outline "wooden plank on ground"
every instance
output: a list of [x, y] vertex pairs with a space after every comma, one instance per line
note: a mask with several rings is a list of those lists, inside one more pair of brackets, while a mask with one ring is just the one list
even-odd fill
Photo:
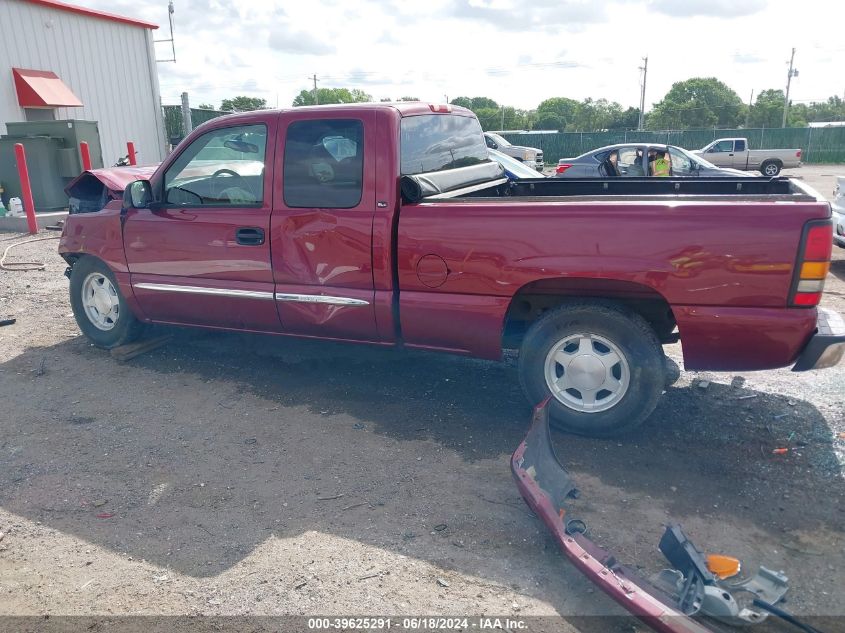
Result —
[[167, 343], [173, 337], [170, 335], [163, 335], [154, 338], [145, 340], [116, 347], [110, 350], [111, 356], [117, 360], [122, 361], [127, 361], [149, 351], [156, 349]]

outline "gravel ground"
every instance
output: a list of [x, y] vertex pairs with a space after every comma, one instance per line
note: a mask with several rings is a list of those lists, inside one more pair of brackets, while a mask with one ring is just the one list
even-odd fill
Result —
[[[81, 338], [71, 314], [55, 240], [17, 248], [14, 258], [44, 260], [46, 271], [0, 274], [0, 314], [18, 318], [0, 333], [0, 615], [245, 614], [435, 614], [560, 615], [555, 631], [590, 628], [578, 616], [621, 613], [563, 560], [551, 538], [525, 507], [509, 475], [508, 457], [523, 435], [531, 411], [519, 391], [513, 360], [500, 364], [448, 356], [237, 334], [176, 330], [170, 344], [123, 364]], [[586, 520], [594, 537], [648, 574], [663, 566], [656, 545], [667, 521], [680, 522], [700, 548], [739, 556], [749, 572], [761, 564], [786, 571], [791, 581], [789, 608], [802, 615], [845, 616], [845, 496], [841, 472], [845, 457], [845, 364], [833, 369], [796, 375], [787, 370], [745, 374], [683, 373], [641, 430], [611, 441], [556, 435], [557, 448], [583, 493], [572, 511]], [[845, 313], [845, 251], [837, 251], [823, 304]], [[827, 196], [843, 166], [798, 169], [798, 175]], [[0, 248], [22, 236], [0, 234]], [[666, 351], [680, 362], [678, 344]]]

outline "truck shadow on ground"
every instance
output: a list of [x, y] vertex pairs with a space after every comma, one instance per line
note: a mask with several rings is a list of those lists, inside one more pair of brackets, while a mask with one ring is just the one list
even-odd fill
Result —
[[845, 259], [835, 259], [831, 261], [830, 269], [830, 273], [837, 277], [840, 281], [845, 281]]
[[[28, 393], [5, 422], [0, 448], [0, 502], [6, 510], [105, 547], [197, 578], [225, 573], [269, 537], [294, 538], [310, 530], [335, 535], [485, 578], [553, 603], [596, 599], [578, 592], [589, 585], [562, 560], [542, 527], [525, 508], [510, 478], [508, 456], [523, 436], [531, 412], [517, 385], [514, 363], [499, 364], [441, 355], [228, 333], [177, 333], [169, 345], [122, 365], [79, 338], [49, 348], [32, 349], [2, 366], [0, 395]], [[719, 521], [752, 520], [764, 533], [836, 523], [842, 479], [831, 430], [812, 403], [712, 383], [709, 388], [669, 388], [655, 414], [640, 430], [618, 439], [602, 440], [557, 435], [558, 451], [575, 473], [592, 476], [632, 497], [646, 495], [678, 517], [718, 505]], [[773, 497], [773, 491], [801, 489], [792, 500]], [[696, 491], [694, 495], [675, 495], [672, 487]], [[649, 527], [656, 541], [660, 526]], [[771, 452], [786, 447], [786, 456]]]

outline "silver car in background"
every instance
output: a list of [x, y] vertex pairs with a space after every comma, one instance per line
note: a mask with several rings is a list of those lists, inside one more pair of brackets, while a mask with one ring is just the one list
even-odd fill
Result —
[[834, 243], [840, 247], [845, 249], [845, 176], [839, 176], [833, 193], [833, 200], [831, 204], [834, 234], [833, 239]]
[[499, 151], [520, 161], [529, 166], [537, 171], [542, 172], [545, 166], [542, 149], [536, 148], [514, 145], [498, 134], [491, 132], [484, 132], [484, 138], [488, 149]]
[[[604, 147], [591, 151], [574, 158], [560, 159], [554, 176], [565, 178], [652, 177], [648, 159], [650, 153], [667, 153], [671, 168], [671, 177], [749, 177], [748, 173], [728, 168], [720, 168], [680, 147], [662, 144], [636, 143], [624, 143]], [[614, 166], [611, 159], [614, 152], [617, 158]]]

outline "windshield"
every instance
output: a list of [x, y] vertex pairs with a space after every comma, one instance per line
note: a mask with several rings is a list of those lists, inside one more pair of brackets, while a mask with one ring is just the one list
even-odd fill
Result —
[[494, 133], [487, 133], [487, 136], [491, 139], [498, 145], [501, 147], [508, 147], [512, 145], [511, 143], [499, 135]]
[[456, 115], [431, 114], [403, 118], [401, 122], [401, 175], [409, 175], [446, 170], [473, 165], [489, 161], [487, 150], [480, 124], [476, 118]]
[[505, 169], [508, 172], [517, 178], [539, 178], [543, 176], [534, 169], [527, 166], [522, 162], [512, 157], [495, 150], [490, 149], [489, 152], [490, 157], [500, 163]]
[[682, 148], [673, 146], [672, 149], [676, 150], [681, 153], [685, 156], [695, 164], [708, 168], [718, 169], [715, 165], [711, 163], [699, 155], [693, 154], [687, 150]]

